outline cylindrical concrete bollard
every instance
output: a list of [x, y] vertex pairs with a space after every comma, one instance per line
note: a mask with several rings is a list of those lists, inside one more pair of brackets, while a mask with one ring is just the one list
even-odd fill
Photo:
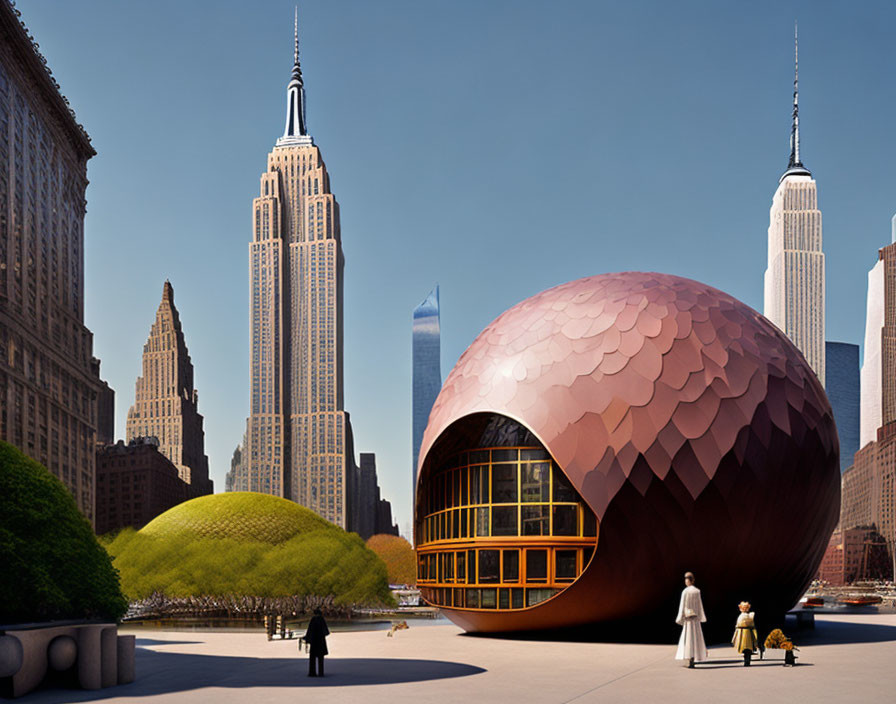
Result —
[[79, 682], [82, 688], [90, 690], [100, 689], [102, 685], [101, 640], [101, 631], [103, 627], [99, 626], [88, 625], [78, 628], [78, 656], [77, 661]]
[[103, 688], [117, 685], [118, 679], [117, 652], [117, 626], [108, 626], [101, 629], [101, 680]]
[[118, 680], [118, 684], [126, 684], [135, 681], [135, 643], [136, 637], [133, 635], [119, 635], [117, 641]]
[[60, 635], [52, 639], [49, 645], [47, 651], [48, 662], [51, 668], [57, 671], [63, 671], [68, 669], [73, 666], [76, 660], [78, 651], [76, 641], [71, 636], [65, 635]]
[[24, 652], [22, 644], [17, 638], [7, 635], [2, 635], [0, 638], [0, 677], [10, 677], [16, 674], [22, 666], [24, 658]]

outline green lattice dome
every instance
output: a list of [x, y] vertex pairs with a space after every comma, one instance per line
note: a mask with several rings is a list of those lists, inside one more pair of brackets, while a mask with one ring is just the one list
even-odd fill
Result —
[[188, 538], [227, 538], [277, 544], [284, 542], [301, 533], [336, 527], [310, 510], [284, 498], [253, 492], [230, 492], [199, 497], [175, 506], [157, 517], [139, 532], [153, 537]]
[[121, 576], [122, 589], [129, 600], [144, 599], [157, 592], [171, 597], [245, 595], [264, 597], [301, 596], [334, 597], [337, 604], [374, 604], [391, 602], [386, 566], [356, 533], [349, 533], [296, 503], [274, 496], [250, 492], [234, 492], [200, 497], [173, 507], [138, 531], [128, 528], [103, 539]]

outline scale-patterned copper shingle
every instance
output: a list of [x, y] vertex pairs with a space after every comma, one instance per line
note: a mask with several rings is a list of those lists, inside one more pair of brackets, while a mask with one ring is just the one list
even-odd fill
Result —
[[839, 513], [838, 439], [830, 405], [819, 381], [797, 348], [763, 316], [725, 293], [696, 281], [658, 273], [625, 272], [584, 278], [542, 292], [509, 309], [486, 328], [460, 358], [435, 402], [421, 448], [421, 477], [425, 480], [429, 450], [451, 425], [477, 412], [501, 414], [520, 421], [543, 442], [600, 520], [600, 538], [594, 558], [577, 582], [554, 599], [524, 612], [482, 615], [450, 610], [449, 615], [470, 630], [512, 630], [624, 620], [651, 614], [659, 605], [673, 612], [682, 571], [696, 571], [710, 614], [732, 611], [732, 625], [740, 599], [750, 600], [758, 610], [779, 613], [791, 607], [813, 577]]

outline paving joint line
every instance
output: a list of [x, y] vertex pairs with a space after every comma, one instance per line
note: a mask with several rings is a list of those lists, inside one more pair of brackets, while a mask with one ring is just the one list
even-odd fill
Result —
[[665, 655], [652, 661], [635, 670], [628, 672], [598, 685], [561, 703], [562, 704], [568, 704], [579, 699], [591, 693], [608, 685], [618, 681], [658, 663], [669, 659], [667, 655]]

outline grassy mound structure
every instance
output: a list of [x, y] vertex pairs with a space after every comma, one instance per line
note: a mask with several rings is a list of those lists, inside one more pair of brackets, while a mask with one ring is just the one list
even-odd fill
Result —
[[120, 589], [118, 576], [109, 557], [95, 537], [90, 523], [79, 511], [70, 491], [44, 467], [8, 443], [0, 441], [0, 596], [0, 624], [25, 623], [64, 619], [116, 619], [126, 612], [127, 603]]
[[252, 541], [273, 544], [279, 544], [299, 534], [336, 527], [311, 511], [289, 500], [253, 492], [229, 492], [222, 494], [204, 496], [180, 504], [161, 514], [140, 530], [144, 535], [169, 538], [184, 536], [191, 539], [214, 538], [228, 538], [240, 541]]
[[404, 537], [388, 534], [377, 534], [368, 539], [367, 546], [377, 554], [386, 565], [390, 584], [416, 584], [416, 554], [414, 549]]
[[173, 597], [245, 595], [255, 597], [281, 597], [308, 596], [331, 597], [338, 606], [392, 604], [385, 565], [356, 534], [349, 533], [295, 503], [279, 497], [251, 492], [233, 492], [200, 497], [171, 508], [138, 531], [127, 529], [103, 540], [121, 575], [122, 590], [133, 602], [158, 594]]

